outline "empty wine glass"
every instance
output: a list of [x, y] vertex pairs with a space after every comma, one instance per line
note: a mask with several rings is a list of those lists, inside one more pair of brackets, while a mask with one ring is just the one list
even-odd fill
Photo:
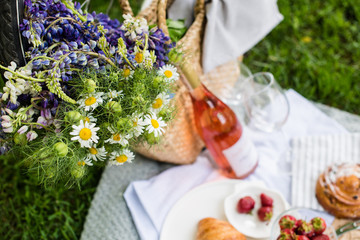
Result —
[[283, 90], [276, 81], [273, 75], [268, 72], [260, 72], [248, 77], [242, 87], [240, 94], [244, 105], [245, 113], [245, 123], [251, 128], [267, 132], [279, 131], [287, 120], [290, 110], [289, 102]]
[[248, 80], [247, 79], [252, 76], [252, 74], [250, 70], [244, 63], [240, 62], [238, 62], [239, 71], [239, 75], [238, 79], [234, 85], [235, 86], [231, 87], [229, 96], [225, 99], [226, 103], [232, 105], [237, 105], [237, 106], [242, 104], [241, 96], [240, 92], [242, 92], [243, 87], [247, 85], [246, 84]]
[[241, 61], [238, 62], [239, 76], [236, 82], [233, 86], [225, 86], [228, 88], [227, 91], [228, 94], [222, 98], [221, 99], [224, 103], [228, 105], [235, 113], [240, 121], [243, 122], [244, 116], [244, 111], [243, 106], [242, 95], [243, 89], [247, 87], [248, 82], [248, 78], [252, 76], [252, 74], [249, 68]]

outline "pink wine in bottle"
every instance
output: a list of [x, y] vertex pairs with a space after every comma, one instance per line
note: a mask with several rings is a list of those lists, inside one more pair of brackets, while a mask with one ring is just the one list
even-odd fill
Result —
[[244, 130], [237, 118], [234, 112], [203, 85], [193, 71], [190, 77], [189, 71], [183, 71], [188, 80], [188, 84], [193, 105], [196, 128], [200, 136], [204, 142], [212, 157], [222, 174], [230, 178], [237, 178], [241, 179], [246, 177], [252, 173], [256, 168], [258, 164], [258, 156], [254, 145], [246, 135]]

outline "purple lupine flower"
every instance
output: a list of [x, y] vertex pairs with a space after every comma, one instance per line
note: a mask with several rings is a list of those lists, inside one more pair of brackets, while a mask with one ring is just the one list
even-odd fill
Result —
[[42, 109], [41, 112], [41, 116], [47, 120], [48, 120], [52, 119], [52, 115], [50, 109], [46, 108], [47, 109]]
[[87, 58], [84, 54], [80, 54], [78, 58], [78, 64], [84, 66], [87, 64]]
[[91, 61], [90, 59], [88, 63], [92, 68], [97, 69], [99, 68], [99, 64], [97, 59], [91, 59]]
[[7, 108], [14, 111], [15, 110], [21, 105], [19, 104], [21, 103], [17, 102], [15, 104], [10, 101], [9, 100], [6, 106], [6, 108]]
[[30, 142], [37, 138], [38, 136], [38, 134], [34, 131], [29, 131], [26, 135], [28, 141]]
[[149, 46], [149, 50], [154, 50], [155, 52], [156, 58], [157, 56], [156, 65], [157, 67], [161, 67], [165, 65], [169, 60], [167, 56], [170, 51], [175, 45], [175, 43], [167, 43], [170, 39], [169, 37], [164, 34], [162, 30], [156, 27], [153, 27], [149, 32], [149, 42], [148, 40]]
[[[79, 17], [70, 10], [59, 0], [24, 0], [25, 8], [24, 19], [20, 25], [21, 34], [32, 43], [36, 42], [36, 44], [31, 44], [28, 50], [29, 56], [33, 58], [41, 56], [52, 58], [52, 60], [45, 59], [33, 61], [33, 69], [39, 73], [47, 75], [46, 77], [60, 79], [59, 83], [63, 91], [70, 96], [73, 92], [67, 82], [78, 72], [69, 69], [84, 69], [88, 68], [97, 69], [97, 72], [106, 72], [106, 61], [92, 56], [74, 51], [95, 52], [105, 57], [105, 53], [98, 47], [98, 42], [99, 38], [105, 36], [107, 43], [109, 44], [110, 54], [109, 58], [120, 66], [124, 64], [122, 57], [116, 52], [119, 38], [123, 38], [127, 48], [129, 61], [135, 63], [132, 53], [136, 43], [130, 39], [124, 37], [125, 32], [121, 28], [121, 23], [117, 20], [112, 20], [105, 14], [99, 14], [93, 13], [85, 15], [82, 11], [79, 3], [74, 3], [74, 6], [80, 14], [87, 18], [86, 22], [81, 21]], [[169, 40], [160, 29], [154, 28], [149, 31], [149, 50], [154, 50], [157, 60], [154, 65], [158, 67], [165, 65], [168, 61], [167, 54], [174, 45], [167, 43]], [[54, 116], [60, 100], [59, 97], [53, 94], [44, 93], [47, 89], [46, 84], [41, 83], [40, 86], [45, 90], [38, 94], [42, 99], [38, 105], [41, 110], [41, 117], [48, 121]], [[29, 101], [29, 94], [18, 98], [21, 104]], [[107, 32], [98, 31], [100, 24]], [[35, 76], [36, 72], [34, 70], [32, 76]], [[48, 47], [53, 47], [47, 52]], [[144, 35], [142, 39], [144, 43]], [[38, 118], [40, 122], [43, 120]]]
[[[39, 116], [37, 120], [37, 123], [39, 124], [43, 124], [41, 125], [47, 126], [48, 125], [48, 121], [44, 118], [45, 117]], [[44, 128], [43, 127], [38, 125], [37, 128], [40, 129]]]
[[29, 127], [25, 125], [26, 126], [22, 126], [17, 132], [20, 134], [23, 134], [27, 132], [29, 128]]
[[77, 43], [73, 41], [74, 42], [70, 42], [69, 45], [72, 49], [77, 49], [78, 48], [78, 44]]

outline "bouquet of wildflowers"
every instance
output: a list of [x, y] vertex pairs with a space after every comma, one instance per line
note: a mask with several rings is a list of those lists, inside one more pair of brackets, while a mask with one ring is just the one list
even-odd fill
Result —
[[49, 184], [64, 180], [70, 184], [84, 177], [89, 166], [105, 164], [121, 165], [132, 160], [134, 155], [130, 147], [143, 142], [153, 144], [158, 142], [159, 137], [163, 134], [168, 123], [173, 117], [174, 108], [170, 101], [173, 84], [179, 77], [175, 67], [169, 63], [168, 53], [174, 46], [158, 27], [149, 28], [145, 19], [124, 15], [124, 21], [111, 20], [106, 14], [86, 13], [81, 10], [80, 4], [67, 0], [25, 0], [25, 17], [20, 26], [22, 36], [28, 40], [29, 46], [26, 52], [27, 62], [25, 66], [19, 67], [13, 61], [9, 67], [1, 66], [6, 81], [1, 94], [1, 108], [0, 153], [4, 154], [10, 151], [20, 155], [29, 169], [38, 173], [42, 183]]

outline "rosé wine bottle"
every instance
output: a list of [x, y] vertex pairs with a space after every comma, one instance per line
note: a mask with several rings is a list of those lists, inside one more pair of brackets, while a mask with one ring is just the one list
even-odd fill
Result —
[[223, 175], [230, 178], [237, 178], [242, 179], [254, 172], [258, 164], [258, 156], [254, 145], [246, 135], [244, 130], [233, 111], [205, 87], [196, 76], [193, 72], [183, 71], [188, 80], [185, 84], [189, 87], [190, 93], [193, 105], [196, 128], [200, 136], [204, 142], [218, 168]]

